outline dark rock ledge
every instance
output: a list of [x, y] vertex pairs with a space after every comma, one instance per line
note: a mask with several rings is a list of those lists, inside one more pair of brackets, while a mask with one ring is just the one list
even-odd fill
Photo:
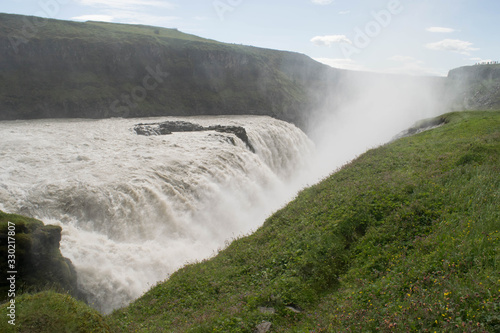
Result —
[[182, 121], [168, 121], [160, 123], [138, 124], [134, 126], [134, 131], [139, 135], [151, 136], [166, 135], [176, 132], [184, 132], [207, 131], [215, 131], [221, 133], [231, 133], [233, 134], [245, 143], [249, 150], [255, 153], [255, 150], [248, 137], [245, 128], [238, 126], [227, 126], [219, 125], [204, 127], [198, 124]]
[[[27, 292], [36, 292], [51, 289], [61, 292], [67, 292], [78, 299], [85, 300], [87, 296], [77, 287], [77, 274], [75, 268], [70, 260], [62, 256], [59, 246], [60, 246], [62, 228], [60, 226], [46, 225], [42, 222], [35, 219], [7, 213], [0, 211], [0, 269], [2, 278], [0, 282], [0, 302], [8, 301], [8, 292], [12, 291], [17, 295]], [[15, 276], [15, 289], [4, 275]], [[15, 258], [15, 263], [8, 261], [8, 254], [13, 254]], [[12, 271], [16, 273], [7, 273]]]
[[410, 128], [401, 132], [394, 137], [391, 141], [392, 142], [399, 139], [410, 136], [429, 130], [439, 127], [447, 123], [446, 119], [440, 117], [437, 118], [429, 119], [425, 119], [418, 122]]

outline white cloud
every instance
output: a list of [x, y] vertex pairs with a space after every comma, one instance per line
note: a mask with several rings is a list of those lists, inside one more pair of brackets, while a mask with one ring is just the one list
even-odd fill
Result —
[[350, 10], [347, 10], [343, 11], [339, 11], [338, 14], [341, 15], [346, 15], [351, 13], [351, 11]]
[[115, 22], [131, 24], [140, 24], [156, 26], [167, 26], [170, 21], [178, 19], [178, 17], [156, 15], [162, 11], [174, 9], [177, 6], [167, 1], [157, 0], [75, 0], [85, 6], [93, 7], [99, 13], [88, 15], [83, 15], [72, 18], [76, 20], [91, 20], [98, 21]]
[[335, 68], [353, 70], [363, 70], [362, 66], [351, 59], [342, 58], [338, 59], [330, 58], [312, 58], [315, 60], [319, 62]]
[[113, 16], [109, 15], [83, 15], [81, 16], [74, 17], [70, 18], [73, 20], [84, 21], [90, 21], [109, 22], [113, 22], [114, 18]]
[[108, 12], [114, 19], [115, 22], [118, 22], [132, 24], [142, 24], [152, 26], [163, 26], [168, 27], [168, 23], [172, 21], [179, 20], [179, 17], [171, 16], [158, 16], [140, 12], [136, 11], [112, 10]]
[[430, 27], [426, 29], [428, 32], [441, 33], [450, 33], [458, 31], [456, 30], [451, 28], [441, 27]]
[[327, 35], [323, 36], [319, 36], [313, 37], [310, 41], [314, 44], [318, 46], [330, 46], [335, 43], [347, 43], [352, 44], [352, 42], [344, 35]]
[[465, 55], [469, 55], [469, 51], [476, 51], [480, 49], [472, 47], [473, 43], [466, 41], [450, 39], [446, 39], [441, 41], [433, 43], [425, 44], [426, 48], [433, 50], [442, 51], [450, 51], [460, 53]]
[[122, 9], [126, 10], [139, 8], [144, 7], [167, 8], [172, 10], [176, 6], [166, 1], [154, 0], [77, 0], [80, 4], [94, 7], [107, 8], [111, 8]]
[[310, 1], [314, 3], [314, 4], [323, 5], [328, 5], [332, 3], [334, 1], [332, 0], [312, 0]]

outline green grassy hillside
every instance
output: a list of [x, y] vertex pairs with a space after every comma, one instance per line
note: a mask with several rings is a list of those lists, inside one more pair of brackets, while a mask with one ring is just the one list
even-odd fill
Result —
[[93, 118], [180, 115], [264, 114], [301, 124], [308, 118], [307, 110], [325, 95], [327, 84], [341, 73], [300, 54], [217, 42], [181, 32], [177, 30], [146, 26], [91, 22], [84, 23], [5, 14], [0, 14], [0, 119], [55, 118]]
[[[318, 184], [304, 190], [288, 205], [274, 214], [253, 234], [234, 241], [214, 258], [184, 267], [129, 306], [106, 317], [106, 325], [94, 331], [139, 332], [251, 332], [263, 322], [271, 324], [270, 332], [498, 332], [500, 327], [500, 210], [498, 206], [500, 191], [500, 111], [451, 113], [440, 117], [445, 124], [438, 128], [396, 141], [369, 151]], [[75, 327], [83, 322], [83, 316], [69, 317], [61, 315]], [[50, 332], [41, 324], [37, 325], [30, 321], [30, 332]], [[23, 326], [25, 318], [35, 318], [37, 309], [31, 308], [19, 320]], [[23, 308], [29, 308], [32, 299], [24, 298], [18, 301]], [[60, 329], [69, 322], [61, 321]]]
[[78, 301], [66, 294], [61, 294], [50, 290], [34, 294], [24, 294], [16, 299], [16, 316], [15, 325], [9, 324], [7, 320], [12, 320], [5, 315], [7, 306], [3, 304], [1, 312], [3, 317], [0, 323], [0, 332], [33, 333], [39, 332], [56, 333], [103, 333], [112, 332], [102, 316], [102, 315], [82, 302]]
[[0, 120], [52, 118], [92, 118], [247, 114], [266, 115], [291, 122], [306, 130], [323, 112], [333, 112], [342, 106], [359, 102], [372, 87], [384, 87], [379, 94], [387, 94], [386, 100], [408, 89], [411, 95], [419, 94], [422, 101], [436, 98], [424, 92], [433, 91], [445, 111], [451, 103], [454, 109], [496, 109], [500, 107], [500, 83], [498, 65], [484, 65], [459, 68], [451, 71], [448, 78], [389, 75], [333, 69], [302, 54], [219, 42], [170, 29], [149, 26], [94, 22], [74, 22], [0, 13]]

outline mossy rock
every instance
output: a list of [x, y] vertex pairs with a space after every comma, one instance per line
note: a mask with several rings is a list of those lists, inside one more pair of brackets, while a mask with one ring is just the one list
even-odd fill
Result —
[[[41, 221], [13, 214], [8, 214], [0, 211], [0, 254], [3, 258], [7, 258], [9, 247], [9, 241], [15, 238], [15, 249], [16, 295], [24, 291], [39, 291], [51, 288], [62, 291], [66, 291], [78, 297], [76, 272], [70, 260], [62, 256], [59, 247], [62, 228], [58, 226], [46, 225]], [[6, 300], [9, 287], [6, 278], [2, 277], [0, 284], [0, 300]], [[1, 274], [4, 275], [13, 270], [6, 260], [1, 260], [0, 265]], [[15, 228], [15, 237], [12, 233]], [[10, 249], [14, 250], [11, 245]]]

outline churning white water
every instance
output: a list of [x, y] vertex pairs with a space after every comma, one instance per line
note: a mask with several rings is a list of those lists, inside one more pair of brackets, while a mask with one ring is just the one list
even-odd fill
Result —
[[[76, 265], [80, 288], [89, 295], [89, 302], [102, 311], [107, 312], [125, 305], [187, 262], [208, 257], [229, 239], [256, 229], [272, 211], [285, 203], [300, 185], [293, 181], [309, 159], [313, 146], [305, 134], [293, 125], [267, 117], [240, 116], [236, 117], [210, 117], [87, 120], [48, 120], [0, 122], [0, 209], [12, 213], [18, 213], [42, 219], [45, 223], [58, 224], [64, 228], [60, 251]], [[256, 152], [252, 153], [234, 134], [211, 131], [179, 133], [163, 136], [139, 136], [131, 128], [141, 122], [158, 122], [166, 120], [183, 120], [202, 125], [232, 125], [244, 127]]]

